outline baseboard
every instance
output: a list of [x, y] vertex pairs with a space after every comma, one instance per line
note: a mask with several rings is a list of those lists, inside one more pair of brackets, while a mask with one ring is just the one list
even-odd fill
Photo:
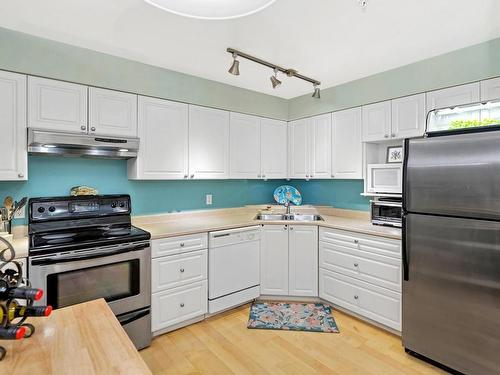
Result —
[[259, 301], [265, 301], [270, 302], [268, 301], [279, 302], [294, 302], [311, 303], [315, 303], [322, 302], [322, 300], [318, 297], [311, 297], [289, 296], [265, 295], [261, 295], [256, 299]]
[[153, 332], [151, 336], [156, 337], [175, 330], [197, 323], [201, 321], [205, 320], [205, 315], [201, 315], [201, 316], [196, 317], [182, 322], [160, 330]]

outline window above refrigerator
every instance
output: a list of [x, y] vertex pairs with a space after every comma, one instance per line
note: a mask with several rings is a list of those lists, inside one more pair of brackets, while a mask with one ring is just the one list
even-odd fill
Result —
[[476, 103], [452, 107], [433, 110], [427, 115], [426, 134], [430, 135], [435, 133], [454, 132], [461, 132], [471, 130], [477, 130], [477, 128], [481, 128], [500, 127], [500, 100], [481, 103]]

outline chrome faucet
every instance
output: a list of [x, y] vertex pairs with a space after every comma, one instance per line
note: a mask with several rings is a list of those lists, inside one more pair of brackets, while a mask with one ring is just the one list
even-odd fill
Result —
[[286, 212], [286, 215], [290, 215], [291, 214], [290, 201], [288, 201], [284, 204], [286, 209], [286, 210], [285, 214]]

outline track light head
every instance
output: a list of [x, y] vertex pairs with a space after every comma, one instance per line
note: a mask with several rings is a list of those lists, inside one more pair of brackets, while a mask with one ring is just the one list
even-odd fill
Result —
[[273, 89], [275, 89], [279, 86], [280, 86], [282, 82], [277, 78], [278, 69], [276, 67], [274, 70], [274, 75], [270, 77], [270, 78], [272, 85]]
[[314, 84], [314, 91], [312, 97], [318, 99], [320, 99], [321, 95], [320, 94], [320, 89], [317, 84]]
[[240, 75], [239, 68], [239, 62], [237, 59], [238, 55], [235, 53], [233, 53], [233, 62], [229, 70], [227, 71], [231, 74], [236, 76]]

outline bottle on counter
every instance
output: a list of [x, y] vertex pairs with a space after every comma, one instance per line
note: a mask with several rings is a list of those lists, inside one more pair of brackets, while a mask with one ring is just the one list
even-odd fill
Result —
[[7, 282], [3, 280], [0, 280], [0, 299], [16, 299], [14, 298], [23, 299], [32, 299], [36, 301], [41, 299], [43, 295], [43, 290], [35, 288], [19, 287], [13, 287], [9, 286]]
[[0, 327], [0, 339], [3, 340], [18, 340], [24, 338], [26, 333], [26, 328], [21, 326], [22, 327], [12, 327], [6, 328]]
[[7, 308], [8, 312], [8, 319], [11, 321], [17, 318], [30, 317], [36, 317], [45, 316], [45, 317], [50, 315], [52, 311], [52, 306], [23, 306], [19, 305], [17, 301], [13, 300], [9, 304]]

